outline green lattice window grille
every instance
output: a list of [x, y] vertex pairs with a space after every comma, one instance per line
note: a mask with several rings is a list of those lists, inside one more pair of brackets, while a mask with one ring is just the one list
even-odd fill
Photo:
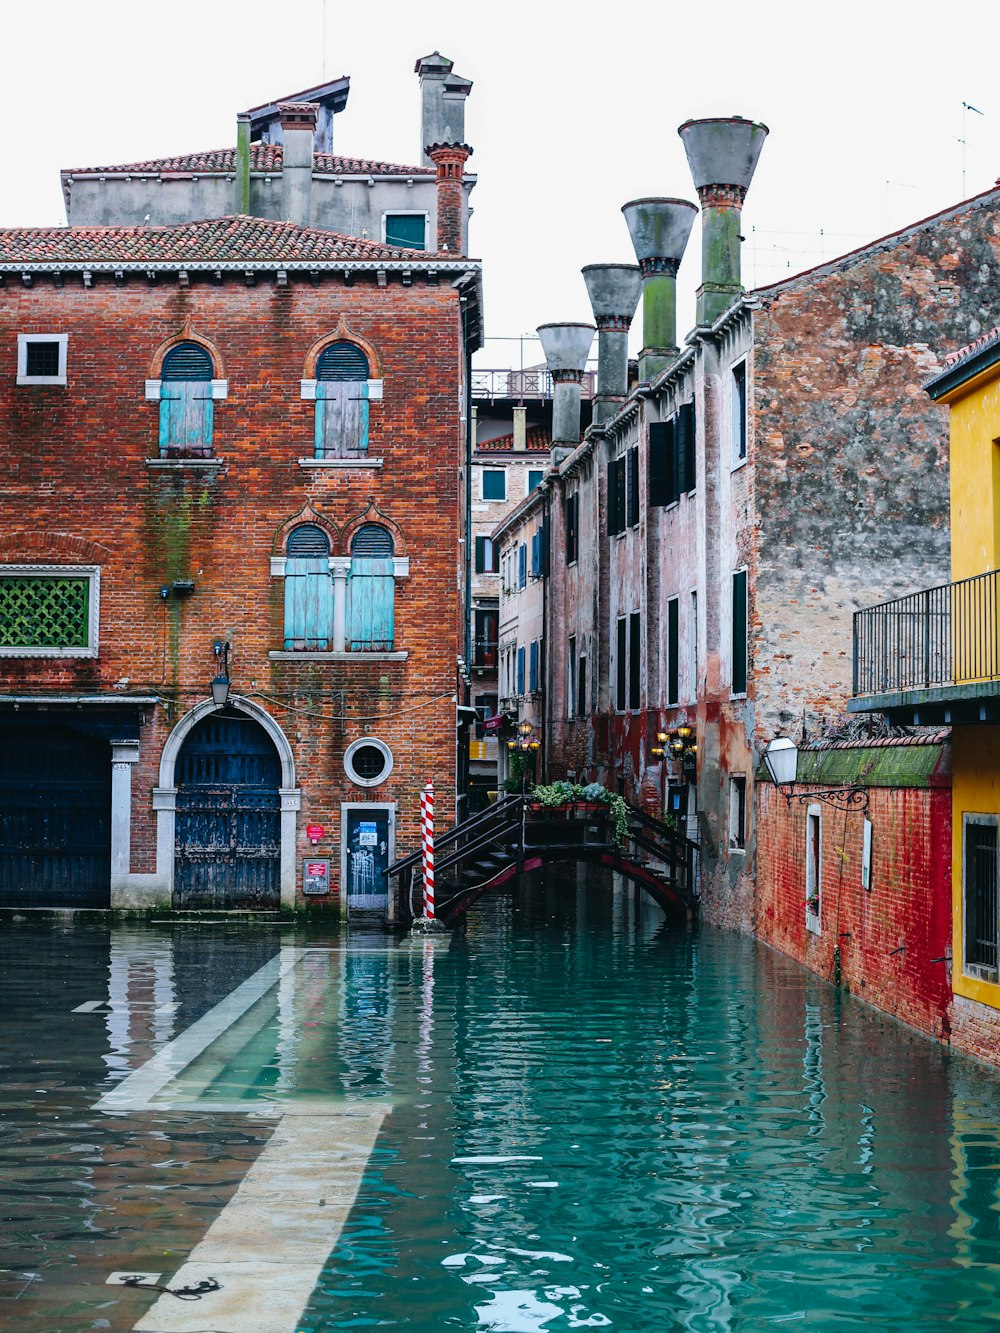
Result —
[[91, 579], [85, 576], [18, 576], [0, 576], [0, 649], [87, 649], [90, 645], [90, 613]]

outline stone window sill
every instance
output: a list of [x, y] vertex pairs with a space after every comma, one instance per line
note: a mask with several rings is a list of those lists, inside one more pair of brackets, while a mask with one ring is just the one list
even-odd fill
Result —
[[159, 470], [184, 470], [221, 471], [226, 465], [227, 460], [219, 457], [211, 458], [181, 458], [166, 457], [162, 458], [146, 458], [145, 463], [147, 468]]
[[273, 650], [268, 653], [269, 660], [293, 662], [298, 661], [336, 661], [341, 662], [390, 661], [407, 661], [409, 651], [373, 652], [356, 651], [352, 652], [318, 651], [291, 651]]
[[322, 469], [331, 468], [338, 469], [374, 469], [383, 467], [383, 460], [380, 456], [369, 458], [298, 458], [299, 467]]

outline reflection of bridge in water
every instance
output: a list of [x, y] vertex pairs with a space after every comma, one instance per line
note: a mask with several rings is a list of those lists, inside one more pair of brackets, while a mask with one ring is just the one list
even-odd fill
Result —
[[[434, 837], [436, 916], [449, 925], [486, 892], [499, 888], [518, 875], [558, 862], [590, 863], [612, 870], [642, 888], [671, 919], [690, 920], [696, 908], [695, 859], [696, 845], [665, 824], [628, 805], [628, 829], [619, 836], [614, 828], [609, 806], [601, 802], [573, 802], [551, 808], [534, 803], [529, 794], [510, 796], [464, 823]], [[399, 876], [402, 913], [416, 916], [422, 908], [421, 853], [416, 852], [393, 863], [387, 875]]]

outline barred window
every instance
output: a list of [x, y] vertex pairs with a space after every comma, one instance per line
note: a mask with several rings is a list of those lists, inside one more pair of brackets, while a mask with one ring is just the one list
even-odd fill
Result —
[[97, 656], [98, 593], [98, 570], [94, 568], [43, 566], [8, 566], [0, 569], [0, 656]]

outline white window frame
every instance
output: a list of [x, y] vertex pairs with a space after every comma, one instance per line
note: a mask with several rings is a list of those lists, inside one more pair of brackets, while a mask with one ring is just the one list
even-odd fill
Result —
[[995, 814], [962, 812], [962, 854], [960, 890], [961, 898], [961, 969], [963, 977], [996, 985], [999, 979], [996, 970], [968, 960], [969, 946], [970, 914], [967, 887], [968, 865], [968, 829], [970, 825], [991, 827], [996, 831], [1000, 825], [1000, 818]]
[[576, 701], [577, 683], [576, 677], [578, 657], [577, 637], [575, 633], [567, 638], [567, 679], [566, 714], [568, 720], [577, 717]]
[[[383, 400], [384, 384], [384, 379], [369, 379], [364, 382], [368, 385], [368, 402], [379, 402]], [[318, 381], [314, 379], [300, 379], [300, 401], [315, 401]], [[226, 385], [226, 381], [213, 381], [213, 385], [218, 382]], [[213, 397], [219, 396], [213, 393]]]
[[84, 647], [0, 647], [0, 657], [97, 658], [99, 654], [100, 585], [100, 566], [3, 564], [0, 568], [0, 577], [29, 577], [33, 578], [84, 577], [90, 580], [88, 626], [88, 644]]
[[[745, 855], [747, 850], [748, 813], [747, 808], [747, 800], [749, 787], [746, 774], [731, 774], [730, 778], [729, 841], [729, 851], [734, 854]], [[741, 790], [743, 813], [740, 821], [740, 796]]]
[[[731, 470], [735, 471], [745, 466], [748, 460], [749, 448], [749, 357], [744, 357], [731, 365], [729, 378], [730, 390], [730, 427], [731, 449]], [[737, 421], [737, 414], [739, 405], [737, 389], [737, 371], [742, 367], [743, 373], [744, 404], [742, 424]], [[743, 453], [738, 452], [742, 443]]]
[[[805, 924], [807, 931], [819, 936], [822, 928], [822, 806], [816, 802], [807, 807], [805, 846]], [[814, 868], [810, 856], [810, 842], [814, 819], [816, 834], [816, 862]], [[816, 897], [816, 908], [814, 912], [810, 907], [808, 902], [814, 893]]]
[[427, 253], [429, 248], [430, 226], [430, 215], [427, 210], [390, 208], [383, 210], [381, 217], [381, 240], [383, 244], [389, 244], [387, 237], [387, 220], [389, 216], [418, 216], [424, 219], [424, 247], [396, 247], [402, 249], [413, 249], [415, 254]]
[[[18, 333], [17, 338], [17, 367], [16, 384], [25, 386], [40, 385], [57, 385], [66, 386], [67, 380], [68, 334], [50, 333]], [[56, 343], [59, 347], [59, 367], [58, 374], [54, 376], [29, 376], [27, 372], [27, 354], [29, 345], [39, 343]]]
[[[344, 754], [343, 761], [345, 772], [352, 783], [363, 788], [372, 788], [383, 785], [393, 772], [394, 756], [388, 745], [375, 737], [366, 735], [351, 743]], [[361, 749], [370, 746], [381, 752], [386, 761], [386, 766], [376, 778], [366, 778], [356, 771], [353, 765], [353, 757]]]

